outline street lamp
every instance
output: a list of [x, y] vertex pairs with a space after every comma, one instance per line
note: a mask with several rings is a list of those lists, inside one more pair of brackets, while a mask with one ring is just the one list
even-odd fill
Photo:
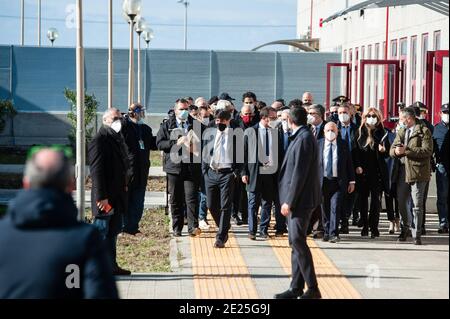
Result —
[[47, 32], [47, 36], [48, 38], [51, 42], [53, 48], [54, 41], [59, 37], [59, 33], [57, 29], [55, 28], [49, 28]]
[[141, 103], [141, 35], [146, 25], [145, 19], [140, 16], [137, 16], [135, 20], [135, 30], [138, 35], [138, 86], [138, 103]]
[[184, 49], [187, 50], [187, 33], [188, 15], [188, 7], [190, 3], [189, 4], [188, 0], [178, 0], [178, 3], [183, 4], [185, 7], [185, 13], [184, 30]]
[[[145, 50], [145, 70], [147, 70], [147, 57], [149, 45], [152, 40], [154, 37], [154, 33], [149, 24], [148, 23], [144, 25], [143, 37], [145, 41], [147, 44], [147, 50]], [[144, 86], [144, 88], [147, 88], [147, 72], [145, 72], [145, 76], [144, 81], [145, 81]], [[147, 107], [147, 94], [145, 94], [145, 102], [144, 106]]]
[[152, 29], [151, 29], [148, 24], [143, 33], [143, 37], [147, 45], [147, 50], [149, 47], [149, 45], [151, 41], [152, 41], [154, 37], [154, 33]]
[[133, 100], [134, 90], [133, 77], [134, 71], [133, 73], [134, 65], [134, 51], [133, 34], [134, 20], [139, 14], [141, 10], [141, 0], [124, 0], [122, 8], [123, 8], [123, 13], [126, 17], [126, 21], [130, 24], [130, 35], [129, 68], [129, 72], [128, 95], [128, 107], [132, 104]]

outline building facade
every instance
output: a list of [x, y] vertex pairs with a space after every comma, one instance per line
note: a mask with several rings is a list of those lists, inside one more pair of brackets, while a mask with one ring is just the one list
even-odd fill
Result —
[[361, 79], [360, 60], [396, 60], [400, 62], [399, 85], [398, 101], [404, 102], [408, 105], [416, 101], [426, 101], [427, 89], [427, 56], [429, 51], [447, 51], [442, 60], [442, 93], [442, 103], [448, 102], [448, 68], [449, 28], [448, 5], [447, 0], [447, 14], [438, 12], [418, 4], [390, 7], [387, 16], [387, 8], [365, 8], [356, 10], [340, 16], [336, 13], [367, 1], [355, 0], [298, 0], [297, 36], [302, 38], [306, 35], [320, 39], [320, 52], [336, 52], [341, 54], [341, 61], [335, 61], [351, 64], [351, 100], [356, 103], [360, 103], [366, 106], [381, 106], [386, 98], [384, 92], [384, 79], [387, 72], [392, 79], [394, 71], [391, 65], [388, 69], [386, 65], [370, 65], [366, 67], [364, 78]]

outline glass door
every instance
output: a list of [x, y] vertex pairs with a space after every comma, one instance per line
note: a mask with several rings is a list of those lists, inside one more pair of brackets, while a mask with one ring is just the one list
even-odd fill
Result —
[[345, 96], [351, 99], [351, 63], [327, 63], [327, 82], [326, 101], [326, 105], [327, 109], [330, 107], [332, 99], [339, 96]]
[[[399, 116], [396, 105], [399, 101], [400, 95], [400, 82], [401, 76], [400, 61], [396, 60], [360, 60], [360, 105], [366, 108], [371, 107], [375, 107], [381, 110], [385, 118], [388, 119]], [[377, 92], [374, 91], [376, 87]]]

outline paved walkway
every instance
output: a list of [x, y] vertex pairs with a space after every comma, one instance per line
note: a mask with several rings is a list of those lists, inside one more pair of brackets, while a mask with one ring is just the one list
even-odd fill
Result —
[[[171, 262], [173, 273], [163, 274], [136, 274], [130, 277], [118, 277], [118, 286], [122, 298], [147, 298], [206, 299], [213, 298], [236, 299], [271, 299], [275, 293], [283, 291], [288, 287], [290, 279], [290, 250], [286, 237], [252, 241], [247, 238], [246, 228], [233, 226], [225, 249], [213, 249], [215, 230], [207, 231], [198, 238], [184, 237], [173, 239], [171, 243]], [[388, 235], [386, 217], [384, 213], [381, 222], [381, 237], [374, 240], [360, 237], [358, 228], [352, 227], [351, 234], [342, 236], [342, 241], [337, 244], [326, 243], [309, 239], [320, 287], [324, 298], [337, 299], [381, 298], [395, 299], [406, 298], [449, 298], [449, 235], [437, 235], [437, 216], [431, 213], [428, 218], [428, 234], [423, 238], [424, 246], [415, 246], [410, 243], [396, 244], [396, 235]]]

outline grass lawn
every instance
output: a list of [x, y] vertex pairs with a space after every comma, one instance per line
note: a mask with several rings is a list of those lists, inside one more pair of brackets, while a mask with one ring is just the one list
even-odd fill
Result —
[[146, 209], [140, 224], [140, 230], [143, 232], [144, 236], [139, 237], [127, 235], [119, 236], [117, 247], [117, 257], [119, 265], [123, 268], [128, 269], [136, 273], [163, 272], [170, 272], [170, 264], [169, 255], [170, 247], [169, 218], [165, 214], [164, 209]]
[[150, 156], [151, 166], [154, 167], [158, 167], [162, 166], [162, 161], [161, 152], [159, 151], [151, 151]]
[[4, 152], [0, 152], [0, 164], [25, 164], [26, 159], [26, 155], [22, 154], [10, 153]]

